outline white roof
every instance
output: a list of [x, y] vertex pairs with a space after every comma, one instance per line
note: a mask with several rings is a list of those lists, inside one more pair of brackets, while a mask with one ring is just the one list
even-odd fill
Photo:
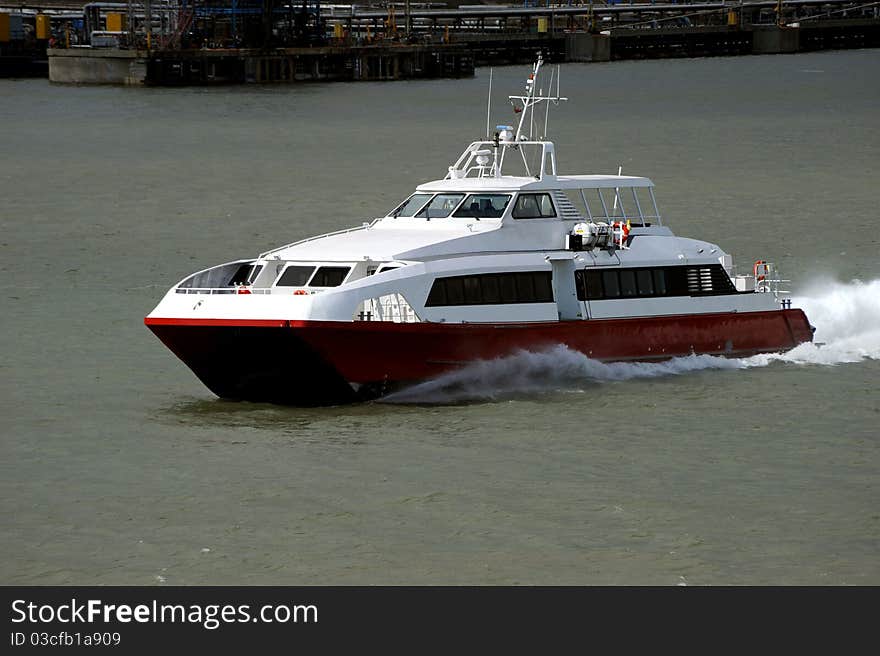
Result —
[[599, 175], [570, 175], [568, 176], [559, 176], [555, 179], [560, 188], [606, 188], [629, 187], [654, 187], [653, 183], [649, 178], [633, 176]]
[[396, 259], [397, 254], [433, 244], [474, 234], [475, 230], [484, 231], [498, 227], [487, 222], [479, 228], [468, 228], [465, 221], [447, 219], [429, 222], [400, 219], [400, 227], [395, 226], [398, 220], [385, 218], [368, 228], [356, 229], [305, 240], [263, 254], [285, 260], [316, 261], [347, 261], [360, 260], [366, 257], [379, 261]]
[[653, 181], [644, 177], [608, 175], [576, 175], [558, 176], [546, 175], [541, 179], [517, 176], [487, 177], [479, 178], [475, 177], [438, 180], [418, 185], [417, 191], [448, 192], [485, 192], [489, 191], [510, 192], [514, 191], [595, 188], [644, 187], [653, 187]]

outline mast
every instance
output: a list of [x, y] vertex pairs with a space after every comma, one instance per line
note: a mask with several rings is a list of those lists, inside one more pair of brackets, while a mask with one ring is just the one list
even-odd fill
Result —
[[[497, 125], [494, 135], [489, 134], [491, 123], [491, 97], [493, 78], [493, 72], [490, 68], [489, 87], [486, 115], [487, 116], [486, 139], [471, 143], [454, 164], [448, 167], [446, 179], [455, 179], [467, 177], [470, 170], [477, 170], [479, 177], [501, 178], [504, 159], [509, 148], [518, 151], [522, 157], [527, 176], [532, 175], [523, 146], [541, 147], [541, 167], [545, 167], [547, 161], [551, 163], [552, 175], [556, 175], [555, 148], [546, 138], [550, 106], [569, 99], [560, 95], [559, 70], [551, 78], [547, 96], [537, 84], [543, 63], [543, 56], [539, 52], [537, 60], [526, 81], [525, 94], [507, 96], [514, 110], [520, 116], [516, 129], [511, 125]], [[542, 102], [548, 103], [543, 119], [544, 127], [544, 135], [533, 136], [536, 122], [535, 109]], [[527, 115], [530, 122], [530, 129], [526, 132], [525, 122]], [[556, 92], [553, 96], [553, 82], [555, 78], [556, 84]], [[543, 172], [535, 177], [543, 178]]]
[[[569, 98], [559, 96], [559, 85], [557, 76], [557, 95], [542, 95], [543, 91], [538, 89], [537, 83], [543, 63], [543, 54], [539, 52], [536, 62], [526, 81], [526, 95], [509, 95], [509, 100], [517, 112], [517, 102], [521, 103], [520, 118], [515, 132], [511, 135], [513, 139], [496, 140], [496, 152], [495, 177], [500, 177], [505, 154], [508, 147], [518, 148], [519, 142], [529, 142], [534, 139], [535, 107], [544, 101], [548, 103], [547, 112], [544, 123], [546, 134], [549, 117], [549, 103], [556, 104]], [[525, 153], [520, 149], [526, 171], [531, 176]], [[529, 133], [525, 135], [523, 131], [527, 114], [529, 119]], [[500, 134], [511, 133], [507, 126], [498, 126]], [[497, 154], [497, 146], [503, 147], [499, 158]], [[552, 94], [552, 79], [548, 93]], [[547, 138], [545, 133], [541, 138]]]

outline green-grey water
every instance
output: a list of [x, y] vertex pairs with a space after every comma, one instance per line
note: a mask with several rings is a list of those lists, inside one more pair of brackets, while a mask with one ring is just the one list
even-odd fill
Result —
[[[877, 234], [880, 139], [880, 50], [795, 55], [562, 66], [562, 91], [572, 100], [550, 114], [562, 172], [617, 172], [652, 177], [667, 222], [677, 233], [718, 242], [746, 268], [758, 257], [780, 263], [827, 346], [782, 358], [682, 361], [656, 367], [605, 367], [558, 352], [488, 368], [392, 402], [306, 410], [217, 400], [143, 325], [142, 319], [171, 285], [192, 271], [383, 214], [422, 180], [441, 177], [463, 147], [484, 131], [487, 69], [468, 80], [197, 89], [138, 89], [53, 86], [44, 81], [0, 81], [0, 336], [0, 584], [880, 584], [880, 243]], [[495, 69], [495, 123], [512, 119], [502, 97], [521, 90], [526, 67]]]

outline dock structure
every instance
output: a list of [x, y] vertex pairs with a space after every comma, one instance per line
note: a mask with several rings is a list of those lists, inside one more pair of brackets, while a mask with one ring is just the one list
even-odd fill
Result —
[[48, 52], [50, 80], [58, 82], [162, 85], [294, 82], [310, 80], [385, 80], [472, 76], [476, 66], [531, 62], [537, 49], [551, 62], [603, 62], [626, 59], [790, 53], [828, 49], [880, 47], [880, 0], [767, 0], [715, 2], [592, 3], [533, 6], [490, 6], [447, 8], [406, 2], [406, 13], [393, 4], [380, 10], [336, 5], [322, 7], [317, 0], [285, 4], [280, 0], [148, 0], [85, 4], [81, 21], [55, 28]]
[[418, 78], [469, 77], [475, 73], [472, 53], [462, 45], [421, 46], [409, 45], [391, 48], [382, 46], [350, 47], [279, 48], [268, 51], [255, 49], [140, 50], [132, 49], [106, 49], [91, 51], [80, 49], [49, 49], [50, 81], [64, 83], [175, 86], [250, 83], [288, 83], [304, 81], [381, 81]]

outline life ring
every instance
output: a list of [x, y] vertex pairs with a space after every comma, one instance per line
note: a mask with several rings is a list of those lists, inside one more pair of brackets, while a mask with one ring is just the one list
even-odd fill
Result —
[[[767, 266], [767, 262], [762, 260], [757, 260], [754, 265], [753, 272], [757, 283], [766, 280]], [[759, 270], [763, 270], [763, 273], [759, 275]]]
[[612, 228], [615, 232], [619, 230], [620, 236], [620, 242], [622, 248], [627, 242], [630, 230], [629, 221], [625, 223], [620, 221], [616, 221], [612, 223]]

